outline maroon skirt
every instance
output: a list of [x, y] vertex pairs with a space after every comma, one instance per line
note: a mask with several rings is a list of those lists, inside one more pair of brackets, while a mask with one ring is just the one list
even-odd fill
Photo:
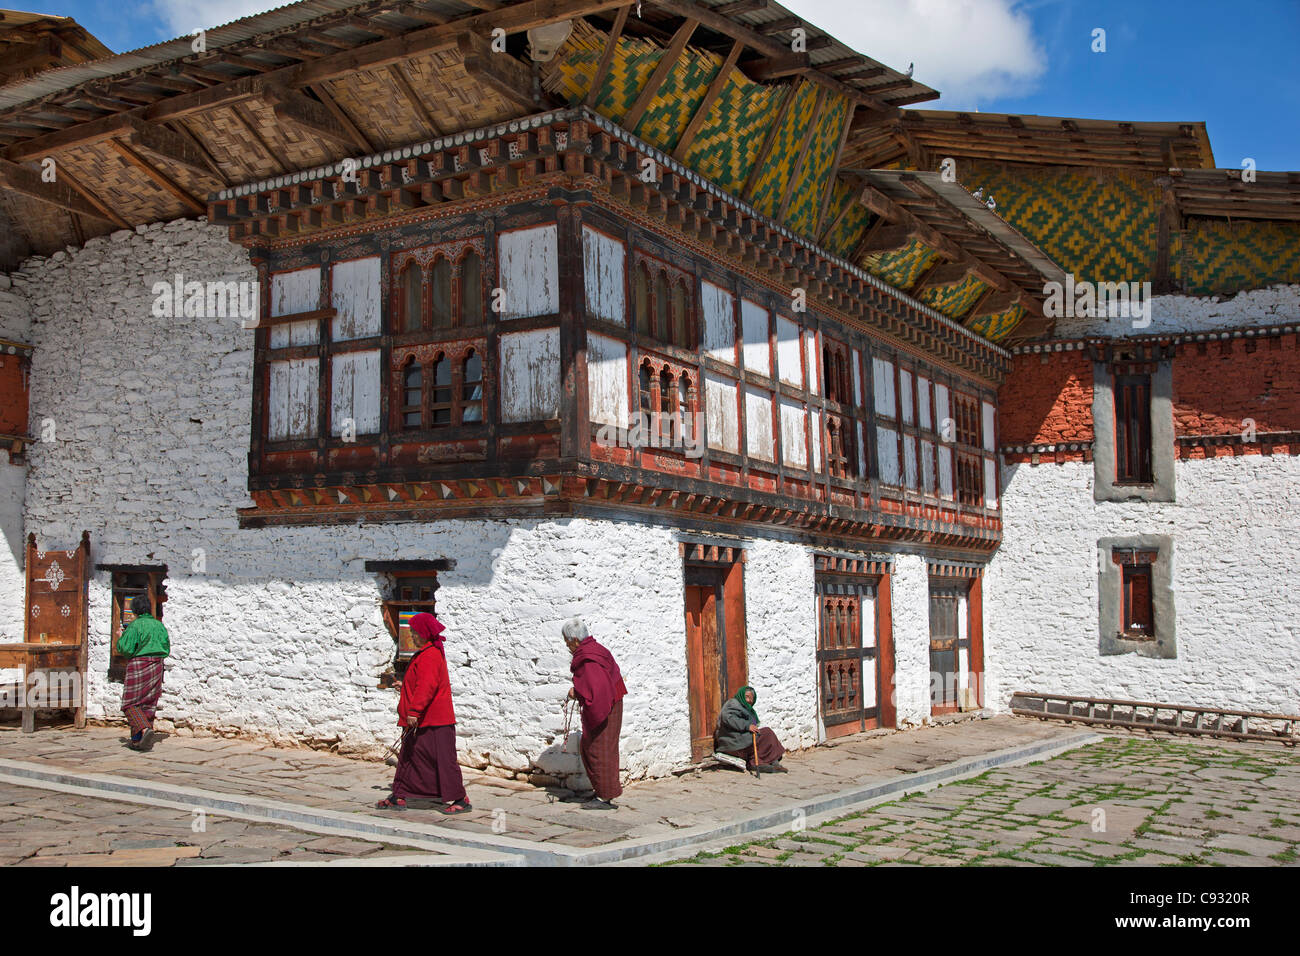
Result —
[[392, 797], [406, 799], [424, 799], [447, 803], [465, 800], [466, 796], [461, 770], [456, 758], [455, 724], [420, 728], [405, 733], [392, 786]]
[[589, 729], [584, 726], [580, 743], [581, 759], [596, 796], [608, 802], [622, 794], [619, 765], [619, 738], [621, 731], [623, 704], [621, 699], [615, 702], [607, 719], [599, 726]]
[[[773, 731], [766, 727], [761, 727], [757, 732], [757, 765], [771, 765], [782, 759], [785, 749]], [[748, 768], [752, 770], [755, 766], [753, 745], [742, 750], [726, 751], [732, 756], [745, 759]]]

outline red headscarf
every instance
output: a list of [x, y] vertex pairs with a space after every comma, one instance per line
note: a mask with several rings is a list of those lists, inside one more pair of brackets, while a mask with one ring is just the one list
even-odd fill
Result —
[[409, 625], [412, 631], [441, 651], [445, 640], [442, 635], [446, 628], [435, 616], [426, 612], [415, 614], [410, 620]]

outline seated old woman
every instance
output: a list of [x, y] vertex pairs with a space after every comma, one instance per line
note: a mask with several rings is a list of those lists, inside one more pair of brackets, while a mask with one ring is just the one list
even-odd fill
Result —
[[756, 700], [756, 691], [747, 684], [722, 705], [715, 737], [715, 750], [729, 755], [745, 759], [747, 769], [759, 772], [789, 772], [780, 762], [786, 750], [771, 729], [759, 726], [759, 719], [753, 705]]

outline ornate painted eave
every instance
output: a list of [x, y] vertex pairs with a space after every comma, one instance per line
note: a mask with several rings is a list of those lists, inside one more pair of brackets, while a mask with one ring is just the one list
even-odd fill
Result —
[[240, 527], [341, 524], [488, 517], [626, 517], [698, 529], [753, 532], [756, 525], [764, 526], [770, 534], [815, 544], [854, 544], [864, 548], [904, 545], [921, 549], [965, 550], [977, 555], [993, 552], [1001, 537], [1001, 518], [968, 511], [950, 503], [941, 507], [916, 501], [882, 500], [875, 509], [809, 501], [708, 482], [693, 482], [686, 488], [664, 488], [644, 483], [651, 474], [589, 462], [578, 471], [556, 471], [543, 476], [408, 481], [360, 485], [305, 486], [252, 491], [257, 506], [239, 510]]

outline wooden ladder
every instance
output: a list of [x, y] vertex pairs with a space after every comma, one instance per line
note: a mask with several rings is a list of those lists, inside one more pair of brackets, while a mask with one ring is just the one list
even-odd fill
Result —
[[1271, 742], [1294, 747], [1300, 738], [1300, 716], [1129, 700], [1024, 692], [1016, 692], [1011, 699], [1011, 711], [1015, 715], [1085, 724], [1229, 739]]

